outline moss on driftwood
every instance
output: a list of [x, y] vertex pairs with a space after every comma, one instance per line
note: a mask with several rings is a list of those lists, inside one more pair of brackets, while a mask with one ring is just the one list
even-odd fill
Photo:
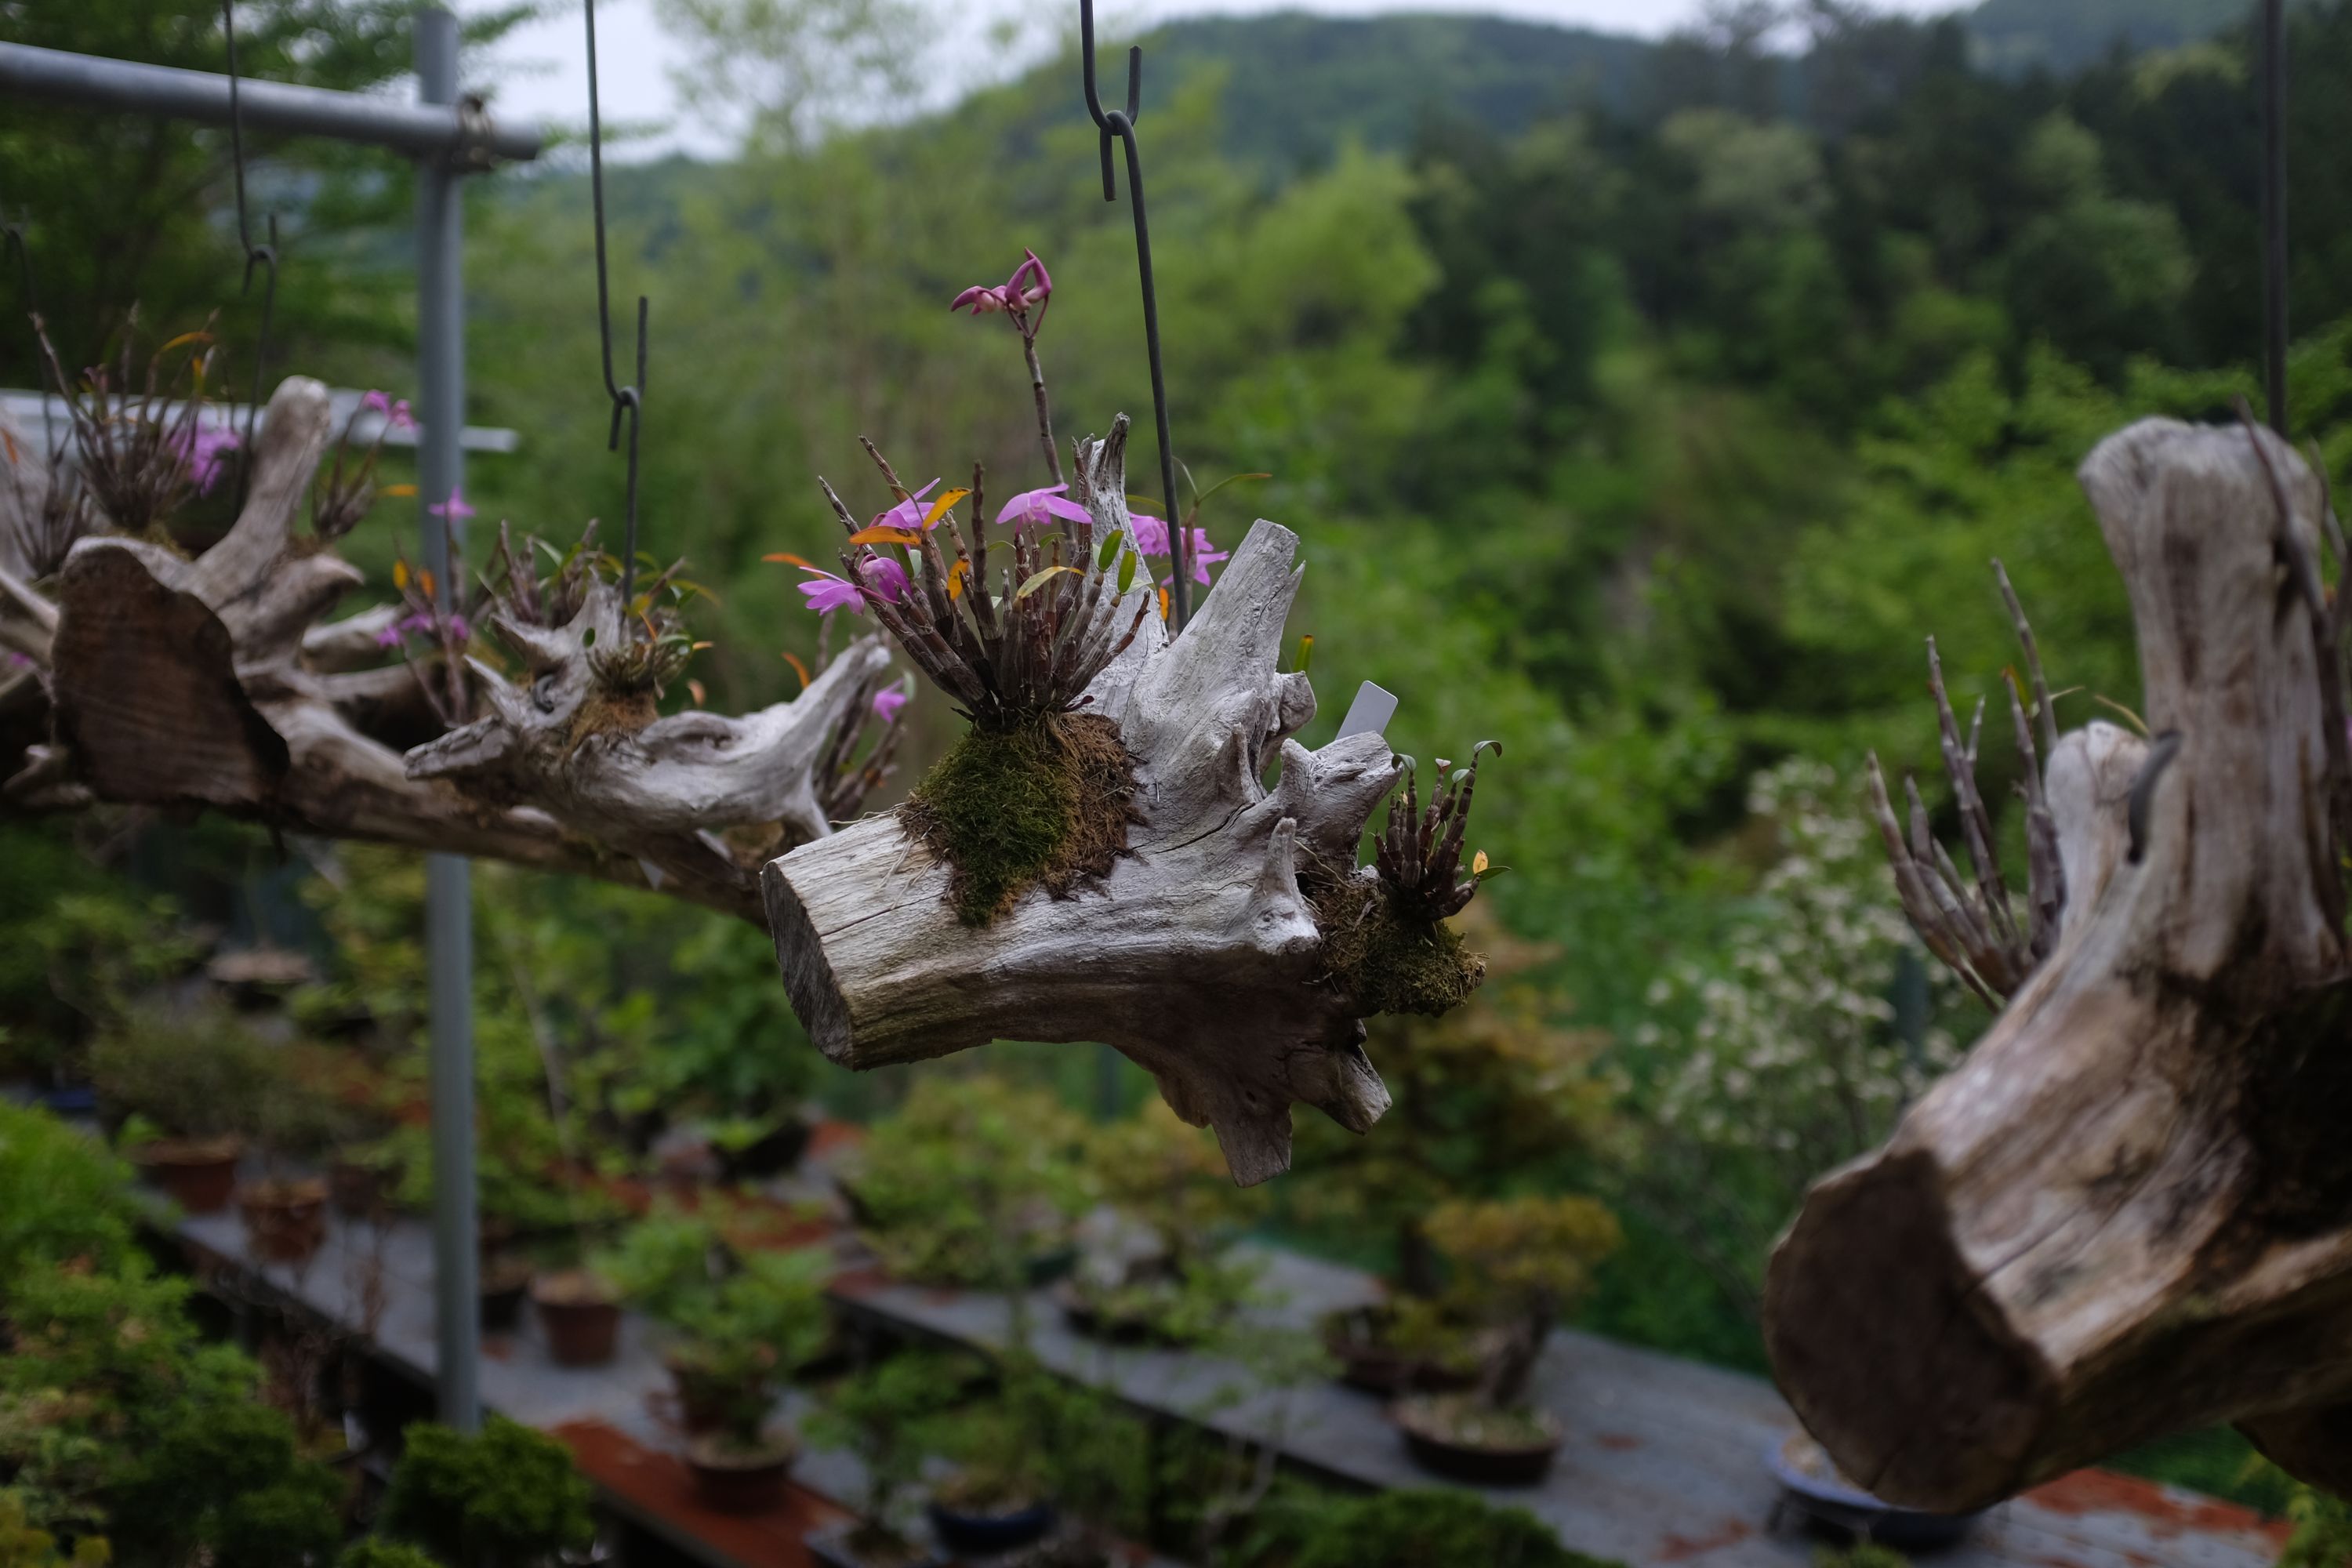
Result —
[[1126, 848], [1134, 788], [1134, 765], [1115, 722], [1097, 715], [1061, 713], [1002, 728], [975, 727], [930, 771], [901, 810], [902, 826], [950, 867], [948, 899], [966, 925], [983, 925], [1007, 911], [1029, 888], [1043, 885], [1054, 897], [1068, 897], [1082, 878], [1105, 876]]
[[1467, 948], [1460, 933], [1444, 921], [1421, 920], [1401, 913], [1389, 886], [1375, 878], [1358, 876], [1307, 889], [1323, 937], [1325, 959], [1331, 979], [1360, 1004], [1374, 1013], [1440, 1016], [1465, 1003], [1486, 977], [1486, 959]]

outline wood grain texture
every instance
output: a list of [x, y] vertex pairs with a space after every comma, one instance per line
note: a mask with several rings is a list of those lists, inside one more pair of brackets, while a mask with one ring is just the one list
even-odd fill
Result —
[[[1777, 1377], [1800, 1415], [1851, 1477], [1891, 1501], [1948, 1511], [1979, 1507], [2140, 1440], [2190, 1426], [2238, 1420], [2295, 1473], [2340, 1488], [2352, 1474], [2352, 1055], [2345, 1051], [2351, 1011], [2329, 812], [2320, 670], [2307, 604], [2288, 577], [2293, 545], [2316, 552], [2321, 489], [2295, 453], [2265, 432], [2148, 420], [2108, 439], [2085, 461], [2081, 478], [2128, 590], [2139, 637], [2149, 729], [2179, 739], [2171, 764], [2147, 776], [2148, 745], [2106, 724], [2063, 737], [2045, 771], [2069, 896], [2055, 946], [1967, 1060], [1912, 1109], [1886, 1146], [1820, 1181], [1770, 1260], [1765, 1328]], [[2145, 838], [2133, 858], [2127, 798], [2144, 776]], [[2264, 469], [2265, 455], [2292, 500], [2284, 521]]]

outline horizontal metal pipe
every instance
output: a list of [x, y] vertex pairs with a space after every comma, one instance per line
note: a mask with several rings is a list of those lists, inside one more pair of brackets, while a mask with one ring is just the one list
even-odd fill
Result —
[[[458, 161], [527, 161], [536, 157], [543, 145], [536, 130], [493, 123], [485, 113], [462, 106], [428, 105], [362, 94], [247, 79], [239, 82], [243, 122], [247, 128], [381, 145], [417, 158], [455, 157]], [[12, 43], [0, 43], [0, 96], [34, 98], [81, 107], [228, 124], [230, 118], [229, 79], [224, 75], [83, 55]]]

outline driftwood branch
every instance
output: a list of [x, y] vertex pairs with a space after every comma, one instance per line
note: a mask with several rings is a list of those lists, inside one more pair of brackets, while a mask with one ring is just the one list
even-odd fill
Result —
[[[1137, 825], [1106, 876], [1066, 899], [1035, 888], [986, 926], [966, 926], [948, 901], [950, 868], [904, 829], [898, 813], [874, 817], [771, 862], [762, 877], [781, 966], [797, 1014], [831, 1060], [859, 1068], [937, 1057], [998, 1038], [1108, 1042], [1151, 1071], [1180, 1116], [1214, 1128], [1236, 1181], [1254, 1184], [1288, 1166], [1291, 1103], [1305, 1100], [1361, 1132], [1386, 1109], [1389, 1097], [1363, 1051], [1358, 1005], [1322, 976], [1321, 935], [1300, 875], [1374, 876], [1353, 868], [1364, 825], [1396, 777], [1391, 751], [1378, 734], [1359, 735], [1311, 752], [1289, 739], [1316, 711], [1307, 679], [1276, 670], [1285, 621], [1299, 581], [1294, 534], [1259, 521], [1184, 633], [1170, 644], [1158, 616], [1085, 689], [1083, 712], [1113, 720], [1135, 766]], [[1104, 533], [1127, 524], [1116, 444], [1081, 446], [1082, 489]], [[1151, 586], [1137, 584], [1105, 623], [1126, 626]], [[1281, 775], [1270, 790], [1259, 780], [1278, 755]]]
[[[357, 719], [401, 700], [418, 679], [409, 666], [382, 667], [386, 611], [323, 622], [362, 575], [314, 539], [294, 533], [331, 432], [326, 388], [299, 376], [278, 388], [258, 438], [246, 505], [227, 536], [193, 561], [148, 540], [101, 534], [74, 542], [50, 582], [38, 588], [12, 573], [0, 584], [0, 643], [34, 661], [0, 699], [20, 701], [27, 676], [48, 708], [47, 742], [27, 748], [0, 795], [14, 809], [71, 809], [101, 803], [211, 807], [289, 830], [498, 859], [647, 886], [758, 921], [757, 850], [738, 851], [716, 832], [754, 822], [777, 824], [789, 843], [827, 832], [812, 770], [835, 750], [847, 706], [878, 667], [878, 647], [845, 653], [803, 700], [736, 721], [691, 712], [580, 746], [573, 763], [513, 768], [502, 791], [464, 790], [428, 763], [460, 743], [454, 735], [425, 746], [426, 765], [414, 765]], [[15, 559], [26, 555], [19, 527], [50, 483], [37, 450], [16, 441], [1, 519]], [[494, 684], [489, 700], [530, 726], [556, 668], [526, 692]], [[509, 756], [533, 755], [518, 732], [503, 739]], [[465, 743], [497, 749], [478, 733]]]
[[[1880, 816], [1907, 910], [1937, 954], [2009, 1001], [1970, 1058], [1911, 1110], [1887, 1146], [1818, 1183], [1771, 1261], [1765, 1331], [1781, 1388], [1845, 1473], [1890, 1501], [1949, 1511], [1975, 1507], [2174, 1428], [2233, 1420], [2293, 1473], [2340, 1491], [2352, 1484], [2352, 1060], [2345, 1047], [2352, 1005], [2341, 916], [2342, 674], [2330, 607], [2314, 588], [2325, 491], [2302, 459], [2268, 432], [2148, 421], [2108, 439], [2081, 471], [2136, 615], [2152, 744], [2104, 723], [2057, 739], [2036, 792], [2063, 889], [2050, 910], [2049, 946], [2003, 925], [1998, 887], [1969, 888], [1899, 829], [1880, 789]], [[1972, 789], [1960, 790], [1963, 826], [1978, 821]]]

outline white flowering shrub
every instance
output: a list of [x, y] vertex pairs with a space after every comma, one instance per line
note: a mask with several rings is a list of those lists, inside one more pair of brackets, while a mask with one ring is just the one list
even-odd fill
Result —
[[[1951, 1034], [1929, 1021], [1955, 998], [1947, 972], [1927, 962], [1898, 910], [1881, 847], [1860, 807], [1858, 792], [1824, 763], [1796, 758], [1755, 777], [1748, 803], [1774, 858], [1717, 952], [1675, 962], [1649, 990], [1651, 1018], [1635, 1032], [1625, 1086], [1629, 1107], [1647, 1127], [1636, 1176], [1644, 1209], [1689, 1245], [1729, 1294], [1752, 1311], [1768, 1246], [1813, 1177], [1882, 1142], [1904, 1108], [1959, 1056]], [[1906, 952], [1921, 1007], [1910, 1030], [1897, 1028], [1895, 996]]]

